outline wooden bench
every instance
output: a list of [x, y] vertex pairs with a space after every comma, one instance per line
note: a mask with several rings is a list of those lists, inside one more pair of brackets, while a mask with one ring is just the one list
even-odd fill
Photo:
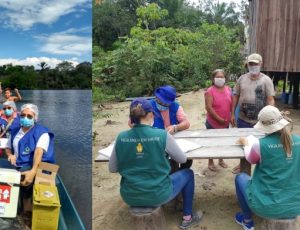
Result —
[[130, 215], [131, 213], [133, 223], [136, 229], [137, 230], [165, 230], [166, 228], [166, 223], [163, 211], [161, 207], [130, 207]]
[[263, 220], [261, 224], [261, 230], [298, 230], [300, 226], [297, 226], [297, 220], [296, 218], [294, 219], [263, 219]]
[[[251, 170], [251, 166], [245, 159], [244, 152], [241, 145], [237, 144], [237, 140], [241, 137], [245, 137], [249, 135], [252, 135], [259, 138], [265, 135], [252, 128], [231, 128], [229, 129], [208, 129], [189, 131], [182, 131], [175, 134], [174, 137], [176, 139], [182, 139], [193, 143], [199, 146], [199, 148], [186, 152], [187, 158], [195, 160], [198, 159], [240, 159], [241, 169], [242, 172], [247, 172], [250, 176]], [[97, 162], [105, 162], [109, 160], [108, 158], [100, 154], [95, 160]]]

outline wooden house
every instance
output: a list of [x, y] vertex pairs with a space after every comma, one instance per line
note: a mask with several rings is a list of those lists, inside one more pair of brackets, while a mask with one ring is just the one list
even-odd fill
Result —
[[274, 80], [275, 84], [280, 78], [285, 80], [287, 75], [293, 87], [293, 100], [293, 107], [298, 108], [299, 83], [300, 75], [300, 0], [249, 0], [249, 53], [253, 53], [255, 52], [261, 54], [263, 58], [263, 63], [262, 70], [268, 73]]

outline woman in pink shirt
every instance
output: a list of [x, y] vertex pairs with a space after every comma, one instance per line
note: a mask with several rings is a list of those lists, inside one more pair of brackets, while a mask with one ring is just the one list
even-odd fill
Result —
[[[231, 118], [231, 114], [232, 96], [230, 87], [226, 86], [225, 83], [226, 82], [225, 73], [222, 69], [215, 69], [212, 74], [212, 79], [213, 85], [206, 90], [205, 95], [205, 106], [207, 113], [207, 117], [205, 125], [207, 129], [219, 129], [228, 128]], [[213, 159], [209, 159], [208, 168], [212, 171], [216, 171], [216, 167], [214, 163]], [[219, 159], [219, 165], [224, 168], [227, 168], [228, 166], [223, 159]]]

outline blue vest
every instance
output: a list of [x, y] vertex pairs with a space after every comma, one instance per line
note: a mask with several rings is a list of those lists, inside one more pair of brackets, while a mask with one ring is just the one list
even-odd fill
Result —
[[[161, 129], [165, 129], [164, 122], [160, 112], [157, 107], [156, 104], [155, 100], [151, 100], [150, 103], [151, 101], [152, 106], [159, 116], [154, 118], [154, 122], [153, 127], [159, 128]], [[179, 104], [176, 102], [174, 102], [170, 104], [169, 109], [169, 116], [171, 125], [175, 125], [179, 123], [176, 116], [177, 110], [178, 112]]]
[[[20, 140], [18, 144], [18, 151], [17, 166], [31, 166], [33, 165], [34, 153], [38, 139], [40, 138], [42, 134], [47, 133], [49, 134], [50, 139], [49, 146], [47, 152], [44, 152], [42, 159], [42, 162], [54, 163], [55, 162], [54, 157], [54, 134], [49, 131], [46, 127], [36, 124], [20, 139]], [[11, 140], [12, 152], [14, 152], [13, 147], [13, 141], [20, 129], [13, 129], [11, 135]]]
[[[6, 135], [7, 139], [8, 138], [12, 131], [12, 130], [16, 129], [19, 130], [20, 128], [20, 116], [21, 115], [17, 114], [16, 119], [15, 117], [12, 123], [8, 129]], [[3, 126], [1, 125], [5, 126], [2, 128], [5, 128], [7, 126], [8, 122], [9, 121], [4, 120], [6, 119], [0, 118], [0, 125]]]

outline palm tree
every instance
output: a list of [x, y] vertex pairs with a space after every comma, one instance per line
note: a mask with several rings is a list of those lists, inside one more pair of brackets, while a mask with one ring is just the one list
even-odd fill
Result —
[[234, 26], [239, 24], [239, 18], [240, 14], [234, 10], [235, 6], [237, 6], [233, 3], [228, 4], [224, 3], [219, 3], [219, 1], [216, 3], [211, 2], [213, 1], [209, 1], [206, 6], [205, 9], [207, 16], [206, 18], [209, 23], [215, 23], [221, 25], [230, 26]]

